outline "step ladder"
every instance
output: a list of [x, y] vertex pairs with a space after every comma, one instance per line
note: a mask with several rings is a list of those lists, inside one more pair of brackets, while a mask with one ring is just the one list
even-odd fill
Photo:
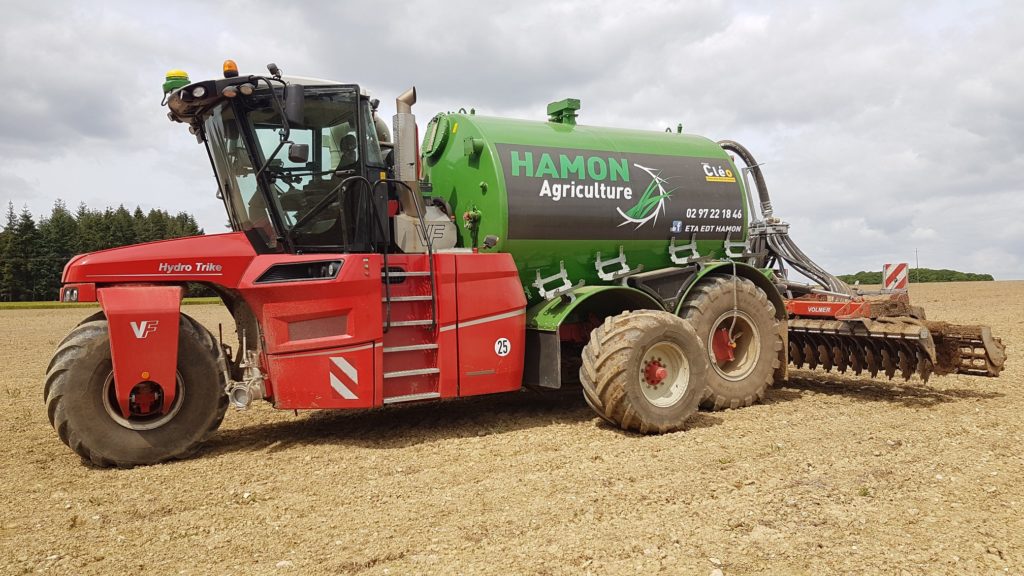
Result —
[[440, 398], [440, 370], [438, 366], [438, 327], [435, 278], [432, 255], [411, 254], [407, 255], [390, 255], [386, 267], [382, 267], [382, 307], [384, 326], [383, 349], [383, 403], [388, 404]]

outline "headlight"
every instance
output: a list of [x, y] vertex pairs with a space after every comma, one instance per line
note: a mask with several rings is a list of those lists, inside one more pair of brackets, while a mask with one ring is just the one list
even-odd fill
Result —
[[63, 296], [63, 302], [78, 302], [78, 288], [65, 288]]
[[202, 86], [198, 86], [193, 89], [191, 93], [194, 98], [202, 98], [206, 93], [206, 89]]

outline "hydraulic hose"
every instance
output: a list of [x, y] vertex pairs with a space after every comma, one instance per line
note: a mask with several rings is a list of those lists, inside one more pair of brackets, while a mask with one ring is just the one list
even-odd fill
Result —
[[771, 258], [786, 263], [804, 276], [820, 285], [827, 292], [837, 295], [845, 294], [853, 296], [854, 292], [849, 286], [811, 260], [793, 241], [788, 235], [787, 226], [779, 221], [767, 222], [772, 216], [772, 206], [762, 171], [751, 153], [739, 143], [728, 139], [717, 142], [722, 149], [736, 154], [753, 175], [758, 194], [763, 222], [752, 232], [751, 237], [755, 254], [765, 250], [767, 254], [760, 264]]
[[717, 143], [724, 150], [733, 152], [739, 156], [749, 169], [754, 178], [760, 201], [762, 216], [766, 219], [772, 217], [772, 207], [766, 184], [760, 167], [748, 149], [736, 142], [731, 140], [722, 140]]

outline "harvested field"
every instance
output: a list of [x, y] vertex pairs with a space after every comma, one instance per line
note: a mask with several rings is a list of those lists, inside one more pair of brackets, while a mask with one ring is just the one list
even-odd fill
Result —
[[[58, 438], [48, 423], [42, 399], [43, 372], [58, 341], [92, 310], [0, 310], [2, 372], [0, 383], [0, 573], [109, 574], [517, 574], [707, 574], [802, 573], [967, 574], [1024, 572], [1024, 358], [1024, 281], [913, 286], [912, 296], [934, 320], [989, 324], [1008, 346], [1007, 369], [999, 380], [956, 375], [906, 383], [802, 372], [770, 391], [766, 403], [742, 410], [699, 414], [685, 432], [649, 438], [620, 432], [596, 419], [577, 392], [547, 396], [532, 392], [366, 412], [279, 413], [265, 404], [247, 412], [230, 411], [220, 431], [196, 457], [186, 461], [129, 470], [99, 470], [85, 466]], [[185, 310], [214, 329], [229, 316], [218, 306], [189, 306]]]

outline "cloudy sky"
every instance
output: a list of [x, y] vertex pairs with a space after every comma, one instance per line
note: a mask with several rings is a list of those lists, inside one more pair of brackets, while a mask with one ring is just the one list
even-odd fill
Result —
[[664, 1], [624, 2], [260, 2], [21, 2], [1, 1], [0, 58], [5, 86], [0, 121], [0, 202], [28, 206], [38, 217], [59, 197], [71, 205], [142, 207], [192, 211], [208, 233], [224, 230], [225, 219], [205, 154], [182, 125], [169, 123], [160, 105], [162, 76], [169, 68], [185, 68], [194, 80], [219, 76], [222, 59], [235, 58], [243, 72], [262, 72], [273, 61], [287, 74], [330, 78], [363, 84], [382, 100], [382, 111], [390, 118], [396, 93], [416, 85], [421, 99], [415, 108], [421, 127], [435, 112], [473, 106], [482, 114], [543, 119], [546, 103], [568, 97], [582, 99], [581, 123], [658, 130], [681, 122], [687, 132], [744, 142], [763, 165], [777, 213], [792, 224], [792, 236], [806, 252], [836, 274], [879, 268], [884, 261], [913, 261], [917, 249], [921, 266], [993, 273], [997, 279], [1024, 279], [1024, 2], [686, 2]]

